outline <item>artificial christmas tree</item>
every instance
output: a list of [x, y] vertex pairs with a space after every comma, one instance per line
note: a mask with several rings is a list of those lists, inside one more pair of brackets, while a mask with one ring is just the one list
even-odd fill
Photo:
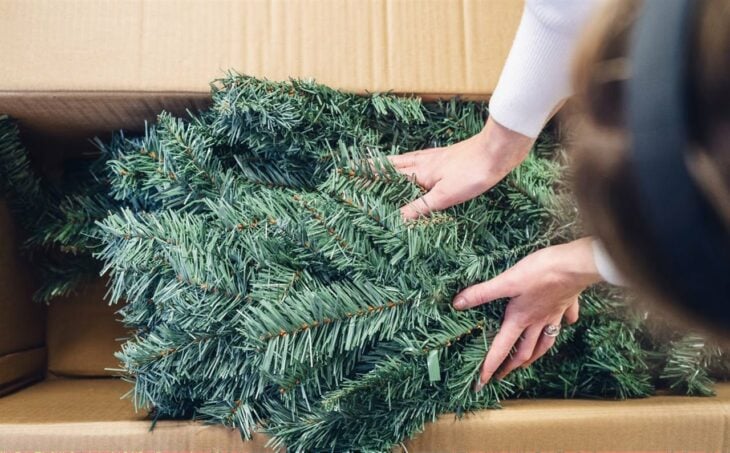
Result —
[[[623, 398], [650, 395], [663, 378], [694, 393], [708, 393], [707, 365], [720, 354], [697, 339], [670, 335], [675, 344], [653, 341], [646, 322], [622, 298], [598, 287], [583, 293], [580, 323], [564, 329], [552, 354], [473, 395], [469, 389], [500, 322], [503, 303], [462, 312], [451, 309], [451, 297], [462, 287], [498, 274], [531, 251], [575, 236], [574, 213], [564, 186], [560, 146], [548, 138], [541, 139], [529, 159], [490, 192], [464, 205], [406, 224], [400, 219], [397, 207], [421, 193], [418, 187], [390, 167], [383, 155], [458, 142], [480, 131], [488, 111], [483, 104], [454, 101], [430, 104], [386, 95], [360, 96], [342, 93], [308, 82], [275, 83], [235, 75], [219, 82], [210, 109], [184, 120], [163, 113], [140, 139], [119, 135], [109, 144], [98, 142], [103, 154], [74, 185], [42, 204], [53, 220], [27, 225], [33, 232], [32, 248], [53, 246], [84, 265], [47, 267], [65, 271], [41, 295], [55, 295], [97, 271], [87, 260], [93, 255], [111, 278], [111, 301], [125, 299], [124, 323], [136, 331], [118, 354], [125, 376], [135, 382], [135, 402], [151, 408], [156, 417], [193, 417], [237, 427], [245, 435], [260, 427], [274, 435], [275, 443], [303, 450], [384, 450], [415, 433], [436, 415], [497, 406], [507, 396], [598, 396]], [[1, 157], [17, 200], [28, 193], [50, 199], [23, 162], [27, 158], [7, 125]]]

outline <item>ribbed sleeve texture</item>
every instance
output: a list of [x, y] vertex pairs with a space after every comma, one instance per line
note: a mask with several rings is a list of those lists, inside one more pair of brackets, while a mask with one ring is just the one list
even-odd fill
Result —
[[[490, 114], [497, 123], [519, 133], [533, 138], [537, 137], [557, 105], [571, 94], [570, 78], [571, 62], [579, 37], [589, 18], [600, 6], [602, 0], [526, 0], [522, 17], [511, 49], [490, 102]], [[615, 285], [625, 285], [625, 281], [611, 260], [601, 242], [593, 240], [593, 254], [597, 270], [604, 280]]]
[[570, 63], [578, 38], [590, 16], [603, 0], [526, 0], [524, 11], [511, 49], [490, 102], [490, 111], [494, 120], [509, 129], [530, 137], [537, 137], [554, 108], [564, 99], [570, 95]]

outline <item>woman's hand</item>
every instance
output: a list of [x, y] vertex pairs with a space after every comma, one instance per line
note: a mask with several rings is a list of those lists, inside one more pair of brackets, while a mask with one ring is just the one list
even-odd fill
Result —
[[[572, 242], [542, 249], [522, 259], [511, 268], [491, 280], [466, 288], [454, 298], [454, 308], [461, 310], [471, 308], [500, 298], [509, 298], [501, 328], [495, 337], [480, 371], [480, 376], [474, 390], [478, 392], [493, 377], [500, 379], [519, 366], [526, 367], [543, 355], [555, 343], [555, 338], [542, 333], [547, 325], [560, 325], [563, 318], [570, 325], [578, 320], [578, 296], [587, 287], [601, 280], [594, 262], [590, 238], [583, 238]], [[517, 343], [515, 352], [509, 357], [510, 350]]]
[[504, 127], [493, 121], [490, 117], [480, 133], [466, 140], [447, 147], [426, 149], [388, 157], [397, 171], [414, 178], [416, 183], [430, 191], [423, 196], [400, 208], [404, 220], [414, 219], [434, 211], [445, 209], [476, 197], [488, 190], [524, 160], [535, 140], [525, 136]]

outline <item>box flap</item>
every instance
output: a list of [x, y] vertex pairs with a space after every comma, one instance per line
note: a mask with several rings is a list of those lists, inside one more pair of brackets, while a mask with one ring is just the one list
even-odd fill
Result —
[[[730, 446], [730, 384], [718, 384], [718, 397], [705, 398], [665, 396], [624, 401], [566, 400], [511, 400], [504, 403], [505, 409], [477, 411], [456, 422], [452, 413], [441, 416], [438, 421], [427, 425], [423, 433], [404, 443], [408, 452], [423, 451], [482, 452], [497, 451], [727, 451]], [[251, 442], [242, 442], [237, 431], [185, 421], [159, 421], [153, 431], [149, 432], [150, 422], [134, 411], [130, 399], [119, 399], [129, 388], [129, 384], [115, 379], [61, 379], [46, 381], [0, 400], [0, 450], [67, 451], [113, 450], [118, 451], [262, 451], [267, 438], [260, 434]]]
[[452, 414], [441, 415], [437, 421], [427, 426], [422, 434], [404, 444], [408, 451], [456, 451], [467, 452], [508, 451], [727, 451], [730, 446], [730, 383], [717, 384], [717, 397], [696, 397], [662, 396], [621, 401], [572, 399], [572, 400], [529, 399], [504, 401], [504, 410], [474, 412], [458, 422]]
[[263, 450], [268, 437], [258, 434], [249, 442], [243, 442], [238, 431], [220, 426], [211, 426], [189, 421], [159, 421], [150, 432], [151, 421], [146, 419], [146, 411], [135, 412], [131, 399], [121, 397], [132, 388], [129, 383], [113, 378], [95, 379], [67, 379], [47, 380], [11, 395], [0, 399], [0, 451], [205, 451], [258, 452], [275, 450]]
[[519, 22], [523, 4], [522, 0], [309, 0], [97, 0], [81, 2], [73, 0], [5, 0], [0, 3], [0, 58], [3, 62], [3, 75], [0, 79], [0, 112], [16, 117], [30, 134], [48, 140], [86, 138], [123, 128], [139, 131], [164, 108], [180, 115], [185, 109], [205, 106], [210, 82], [231, 70], [269, 79], [310, 78], [339, 89], [356, 92], [389, 91], [433, 96], [484, 98], [493, 92]]
[[252, 75], [277, 79], [314, 77], [324, 84], [351, 91], [385, 91], [454, 94], [489, 94], [494, 88], [521, 15], [522, 1], [513, 0], [366, 0], [315, 0], [304, 2], [293, 0], [99, 0], [80, 2], [73, 0], [6, 0], [0, 3], [0, 53], [4, 69], [0, 91], [151, 91], [208, 92], [208, 83], [229, 68]]

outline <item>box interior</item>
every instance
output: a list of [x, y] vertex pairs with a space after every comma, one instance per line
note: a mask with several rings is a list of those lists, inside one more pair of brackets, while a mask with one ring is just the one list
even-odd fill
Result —
[[[258, 435], [250, 442], [243, 442], [236, 430], [188, 421], [159, 421], [152, 433], [145, 409], [135, 411], [133, 401], [125, 396], [131, 390], [131, 384], [115, 377], [117, 361], [113, 355], [127, 333], [114, 314], [121, 307], [103, 302], [106, 281], [100, 279], [82, 287], [76, 294], [54, 301], [48, 306], [32, 301], [33, 270], [20, 253], [21, 234], [17, 230], [5, 203], [0, 201], [0, 236], [8, 239], [0, 242], [0, 284], [3, 289], [0, 306], [0, 395], [0, 447], [8, 449], [90, 449], [148, 449], [266, 451], [267, 435]], [[504, 401], [505, 410], [476, 412], [457, 422], [452, 414], [443, 414], [436, 422], [428, 424], [423, 433], [405, 442], [402, 451], [595, 450], [694, 450], [725, 451], [730, 445], [730, 383], [717, 385], [718, 396], [711, 398], [664, 396], [625, 401], [556, 400], [552, 399]], [[32, 153], [41, 163], [59, 158], [51, 147]]]
[[[37, 167], [50, 177], [59, 175], [62, 161], [94, 152], [90, 137], [109, 138], [110, 131], [122, 128], [137, 133], [163, 109], [182, 116], [186, 109], [203, 109], [209, 104], [209, 82], [232, 68], [246, 74], [275, 79], [312, 78], [334, 87], [360, 93], [378, 91], [421, 94], [428, 98], [458, 96], [483, 99], [494, 90], [523, 8], [522, 0], [316, 0], [312, 1], [224, 0], [3, 0], [0, 4], [0, 54], [4, 63], [0, 86], [0, 111], [20, 119], [22, 136]], [[267, 436], [259, 435], [245, 444], [235, 430], [185, 421], [159, 421], [152, 433], [145, 411], [136, 412], [131, 399], [123, 398], [131, 384], [114, 377], [117, 360], [113, 355], [127, 332], [115, 319], [118, 307], [103, 303], [104, 280], [93, 282], [73, 295], [46, 306], [32, 301], [35, 272], [21, 254], [22, 233], [17, 230], [4, 200], [0, 203], [0, 450], [194, 450], [263, 451]], [[584, 450], [690, 450], [723, 451], [730, 449], [730, 384], [718, 384], [716, 398], [657, 397], [634, 401], [536, 400], [505, 401], [506, 410], [477, 412], [456, 423], [453, 414], [445, 414], [404, 445], [406, 451]]]

